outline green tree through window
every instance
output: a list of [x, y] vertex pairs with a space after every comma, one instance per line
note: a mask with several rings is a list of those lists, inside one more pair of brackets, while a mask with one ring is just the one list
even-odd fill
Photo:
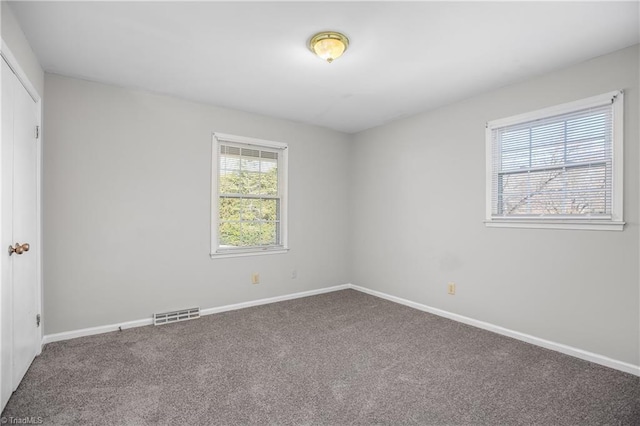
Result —
[[219, 196], [219, 204], [218, 239], [220, 247], [229, 248], [272, 246], [279, 245], [280, 207], [278, 172], [278, 153], [270, 150], [258, 149], [227, 145], [220, 145], [218, 190]]

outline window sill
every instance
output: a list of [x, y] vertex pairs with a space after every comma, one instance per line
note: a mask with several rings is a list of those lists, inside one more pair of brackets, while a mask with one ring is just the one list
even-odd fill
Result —
[[626, 222], [619, 221], [597, 220], [570, 220], [548, 219], [541, 220], [521, 219], [492, 219], [484, 222], [487, 227], [521, 228], [538, 229], [562, 229], [587, 230], [622, 231]]
[[254, 250], [240, 251], [242, 250], [234, 251], [230, 251], [211, 253], [210, 256], [212, 259], [225, 258], [239, 257], [256, 256], [262, 255], [281, 254], [286, 253], [290, 250], [287, 248], [278, 248], [280, 249], [260, 250]]

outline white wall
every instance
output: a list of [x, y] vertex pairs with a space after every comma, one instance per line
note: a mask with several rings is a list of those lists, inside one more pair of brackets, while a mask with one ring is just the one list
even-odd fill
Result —
[[[638, 46], [352, 136], [320, 128], [54, 75], [45, 75], [44, 262], [45, 334], [148, 318], [154, 312], [197, 305], [207, 308], [330, 286], [348, 282], [640, 366], [640, 272], [638, 90], [638, 50]], [[485, 154], [484, 125], [488, 121], [618, 89], [625, 89], [625, 230], [621, 232], [485, 228]], [[213, 260], [209, 259], [210, 135], [212, 130], [290, 143], [290, 254]], [[457, 282], [457, 296], [446, 295], [448, 281]], [[260, 272], [262, 284], [250, 285], [251, 272]], [[289, 278], [293, 268], [299, 270], [297, 280]]]
[[[638, 45], [630, 48], [461, 102], [357, 134], [351, 152], [354, 163], [350, 192], [351, 281], [355, 284], [552, 341], [568, 345], [640, 366], [639, 257], [639, 218]], [[625, 89], [625, 186], [624, 213], [627, 224], [623, 232], [487, 228], [483, 224], [485, 209], [485, 122], [610, 91]], [[457, 295], [446, 295], [449, 281], [457, 283]]]
[[[348, 136], [334, 131], [171, 98], [48, 74], [45, 79], [44, 124], [46, 135], [44, 150], [44, 271], [45, 334], [49, 334], [152, 317], [152, 313], [194, 306], [207, 308], [348, 283], [347, 234], [347, 172]], [[289, 254], [210, 260], [210, 201], [211, 135], [215, 131], [289, 143]], [[261, 283], [253, 286], [250, 279], [253, 272], [260, 273]], [[297, 279], [290, 279], [293, 268], [299, 273]]]

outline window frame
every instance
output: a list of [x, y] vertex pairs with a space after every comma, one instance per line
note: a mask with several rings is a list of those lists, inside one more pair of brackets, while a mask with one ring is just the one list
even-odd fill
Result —
[[[555, 229], [607, 230], [622, 231], [625, 223], [623, 219], [623, 162], [624, 130], [623, 125], [624, 103], [624, 92], [619, 90], [530, 112], [487, 122], [485, 134], [486, 164], [486, 205], [485, 226], [492, 227]], [[612, 103], [612, 160], [611, 213], [610, 217], [598, 218], [587, 216], [582, 218], [577, 216], [565, 217], [552, 215], [522, 218], [516, 217], [493, 217], [493, 191], [492, 180], [494, 172], [492, 151], [493, 145], [492, 132], [496, 129], [573, 112], [592, 107], [605, 105]]]
[[[210, 231], [211, 237], [210, 258], [222, 258], [287, 253], [289, 249], [288, 242], [288, 144], [284, 143], [222, 133], [212, 132], [211, 204]], [[220, 146], [226, 144], [238, 145], [255, 149], [278, 150], [278, 189], [280, 204], [279, 209], [280, 215], [279, 238], [280, 244], [268, 246], [232, 248], [220, 248], [218, 235], [219, 229], [219, 201], [220, 197], [219, 186]]]

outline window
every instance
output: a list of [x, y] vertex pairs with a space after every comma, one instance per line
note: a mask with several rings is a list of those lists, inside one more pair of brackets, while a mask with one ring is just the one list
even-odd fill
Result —
[[487, 168], [487, 226], [538, 228], [594, 229], [623, 230], [622, 176], [623, 134], [622, 122], [623, 112], [623, 92], [612, 92], [607, 94], [488, 123], [486, 134]]
[[212, 257], [222, 257], [279, 253], [287, 250], [286, 214], [287, 210], [287, 144], [218, 133], [214, 133], [212, 145], [213, 156], [212, 161]]

